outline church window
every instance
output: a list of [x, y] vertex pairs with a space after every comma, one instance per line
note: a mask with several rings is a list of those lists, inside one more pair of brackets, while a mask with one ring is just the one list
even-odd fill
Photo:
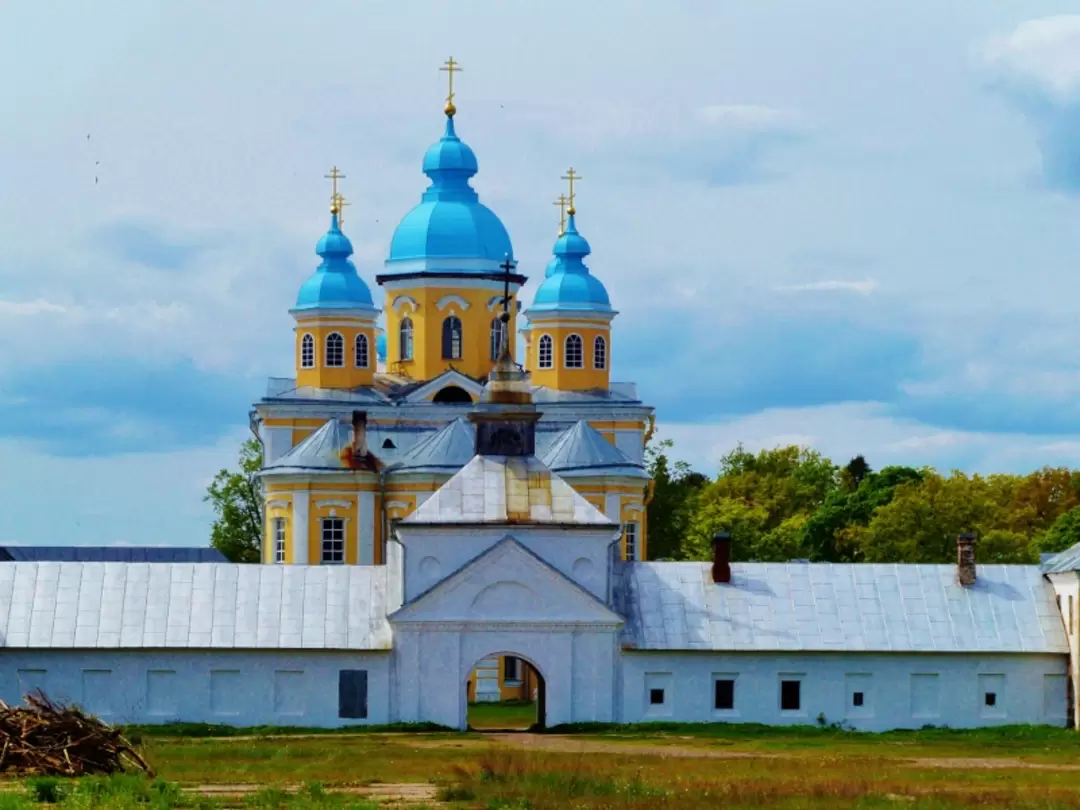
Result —
[[369, 364], [369, 345], [367, 336], [362, 333], [358, 333], [355, 338], [354, 345], [355, 364], [356, 368], [368, 368]]
[[734, 710], [734, 693], [735, 683], [734, 679], [725, 678], [715, 680], [714, 685], [714, 708], [717, 710]]
[[624, 559], [631, 561], [638, 559], [638, 523], [634, 522], [627, 522], [624, 526]]
[[302, 338], [301, 347], [301, 368], [313, 368], [315, 365], [315, 360], [314, 339], [311, 334], [304, 334]]
[[321, 532], [322, 550], [322, 562], [328, 564], [339, 564], [344, 562], [345, 530], [345, 522], [343, 518], [322, 518]]
[[407, 317], [402, 319], [399, 329], [399, 360], [404, 361], [411, 361], [413, 358], [413, 324], [410, 318]]
[[325, 365], [328, 367], [344, 367], [344, 340], [341, 334], [335, 332], [329, 334], [326, 339], [326, 346]]
[[594, 340], [594, 345], [593, 368], [601, 370], [606, 368], [606, 342], [604, 336], [597, 336]]
[[356, 719], [366, 719], [368, 715], [368, 674], [366, 670], [339, 670], [339, 707], [338, 714], [339, 718]]
[[506, 327], [500, 317], [496, 317], [491, 321], [490, 340], [490, 357], [493, 362], [499, 358], [501, 350], [503, 337]]
[[443, 320], [442, 331], [442, 353], [443, 359], [462, 359], [462, 321], [457, 317], [452, 315]]
[[521, 678], [521, 660], [513, 656], [506, 656], [504, 659], [504, 683], [520, 682]]
[[542, 369], [549, 369], [553, 367], [553, 341], [551, 337], [545, 334], [540, 337], [538, 348], [538, 367]]
[[566, 368], [584, 368], [583, 355], [583, 342], [581, 336], [574, 334], [570, 334], [565, 341], [565, 364]]
[[781, 680], [780, 707], [782, 711], [799, 711], [801, 708], [801, 681], [797, 680]]
[[285, 527], [286, 522], [284, 517], [273, 518], [274, 561], [277, 563], [285, 563], [285, 538], [286, 534]]

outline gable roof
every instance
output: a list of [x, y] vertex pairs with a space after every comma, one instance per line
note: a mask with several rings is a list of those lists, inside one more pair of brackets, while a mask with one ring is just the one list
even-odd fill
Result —
[[1064, 573], [1074, 571], [1080, 571], [1080, 543], [1079, 543], [1057, 554], [1052, 556], [1042, 564], [1041, 569], [1044, 573]]
[[622, 640], [642, 650], [959, 652], [1014, 653], [1068, 653], [1067, 640], [1052, 588], [1035, 565], [978, 565], [976, 583], [968, 588], [958, 585], [954, 565], [759, 563], [732, 563], [732, 582], [718, 585], [711, 580], [711, 564], [694, 562], [667, 563], [653, 562], [618, 564], [615, 608], [627, 618]]
[[403, 389], [400, 394], [402, 400], [406, 402], [419, 402], [428, 401], [441, 390], [449, 386], [455, 386], [464, 390], [472, 397], [474, 402], [478, 400], [483, 388], [482, 383], [471, 377], [454, 369], [450, 368], [430, 380], [416, 383], [407, 390]]
[[585, 420], [580, 420], [560, 434], [550, 443], [541, 457], [546, 466], [563, 476], [612, 475], [649, 479], [642, 465], [633, 462]]
[[226, 558], [218, 549], [211, 547], [134, 546], [30, 546], [11, 545], [0, 547], [0, 561], [89, 561], [140, 562], [227, 562]]
[[434, 433], [419, 442], [391, 466], [391, 472], [407, 471], [412, 472], [444, 472], [460, 470], [474, 456], [475, 444], [475, 427], [464, 418], [459, 417], [448, 423]]
[[608, 518], [580, 495], [565, 481], [534, 457], [476, 456], [413, 512], [400, 523], [409, 525], [478, 524], [491, 523], [502, 524], [519, 523], [573, 525], [616, 526]]
[[387, 650], [391, 645], [391, 632], [385, 617], [391, 609], [387, 566], [281, 566], [220, 563], [145, 563], [13, 562], [0, 565], [0, 648], [141, 648], [308, 649]]
[[[389, 621], [393, 623], [435, 619], [440, 620], [488, 619], [494, 621], [527, 621], [541, 624], [553, 622], [622, 625], [623, 619], [601, 600], [552, 566], [511, 536], [507, 536], [461, 566], [458, 570], [436, 583], [390, 615]], [[495, 615], [480, 618], [469, 611], [491, 588], [506, 584], [521, 584], [521, 580], [532, 578], [537, 586], [526, 599], [515, 598]], [[511, 615], [514, 609], [520, 610], [521, 615]], [[475, 592], [470, 596], [466, 591], [471, 587]], [[428, 611], [434, 605], [436, 610]]]
[[346, 463], [347, 451], [352, 447], [352, 427], [336, 418], [331, 418], [321, 427], [274, 461], [264, 467], [261, 471], [261, 475], [296, 472], [353, 472], [357, 470]]

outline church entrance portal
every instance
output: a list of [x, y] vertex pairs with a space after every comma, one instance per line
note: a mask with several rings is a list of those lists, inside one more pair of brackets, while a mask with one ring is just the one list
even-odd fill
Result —
[[545, 727], [546, 707], [546, 690], [543, 675], [533, 663], [518, 655], [499, 653], [481, 659], [471, 671], [465, 684], [466, 724], [469, 729], [478, 731], [535, 730]]

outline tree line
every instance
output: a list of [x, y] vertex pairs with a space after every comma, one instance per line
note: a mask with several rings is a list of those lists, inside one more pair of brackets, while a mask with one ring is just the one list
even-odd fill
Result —
[[682, 462], [671, 460], [672, 441], [652, 441], [646, 448], [646, 464], [655, 484], [648, 510], [648, 550], [650, 559], [709, 560], [713, 533], [725, 529], [732, 537], [732, 560], [745, 561], [882, 562], [939, 563], [956, 561], [956, 535], [970, 531], [976, 534], [979, 563], [1036, 563], [1042, 553], [1060, 551], [1080, 541], [1080, 471], [1048, 466], [1025, 475], [1004, 474], [970, 475], [955, 470], [945, 475], [931, 467], [887, 466], [875, 471], [861, 454], [841, 467], [813, 449], [792, 445], [751, 453], [740, 445], [721, 459], [717, 476], [711, 479]]

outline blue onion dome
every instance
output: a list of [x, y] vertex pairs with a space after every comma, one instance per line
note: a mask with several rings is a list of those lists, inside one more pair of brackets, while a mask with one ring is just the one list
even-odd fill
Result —
[[586, 239], [577, 232], [575, 215], [571, 214], [568, 218], [566, 229], [556, 242], [553, 250], [554, 258], [547, 267], [544, 280], [537, 291], [529, 311], [534, 312], [564, 310], [612, 312], [609, 296], [602, 282], [591, 275], [583, 259], [590, 254], [591, 249]]
[[[477, 159], [472, 149], [456, 135], [453, 116], [447, 115], [444, 136], [426, 151], [423, 162], [423, 172], [432, 180], [419, 204], [402, 219], [393, 235], [386, 267], [392, 271], [396, 262], [409, 262], [411, 266], [401, 268], [402, 273], [423, 269], [447, 269], [478, 272], [498, 272], [498, 262], [513, 251], [508, 233], [499, 218], [479, 201], [476, 191], [468, 183], [478, 170]], [[416, 266], [417, 261], [433, 264], [431, 268]]]
[[352, 244], [340, 229], [337, 212], [332, 215], [330, 230], [317, 242], [316, 253], [323, 259], [314, 272], [301, 286], [293, 311], [333, 308], [338, 309], [375, 309], [368, 285], [361, 279], [349, 257], [353, 252]]
[[375, 342], [376, 352], [376, 356], [379, 361], [385, 362], [387, 354], [387, 338], [385, 332], [378, 334]]

